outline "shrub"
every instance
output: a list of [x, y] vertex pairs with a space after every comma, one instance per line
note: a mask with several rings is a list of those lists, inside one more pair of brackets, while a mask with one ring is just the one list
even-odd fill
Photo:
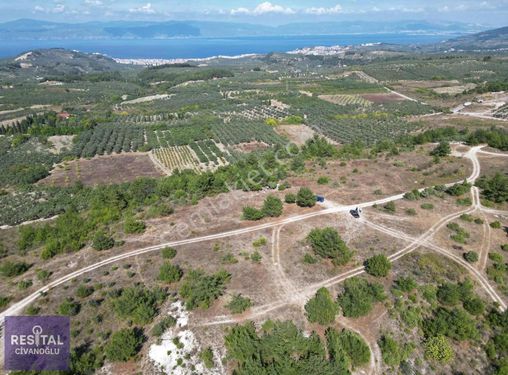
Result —
[[73, 316], [77, 315], [80, 312], [81, 306], [80, 304], [76, 302], [71, 298], [68, 298], [65, 300], [59, 305], [58, 312], [60, 315]]
[[38, 280], [43, 281], [41, 282], [45, 282], [48, 280], [52, 273], [50, 271], [44, 270], [37, 270], [36, 275]]
[[267, 240], [266, 237], [262, 236], [261, 236], [252, 243], [252, 245], [256, 248], [258, 248], [266, 245], [267, 244]]
[[144, 338], [142, 333], [143, 332], [136, 328], [131, 329], [122, 329], [112, 334], [104, 349], [105, 354], [107, 359], [113, 362], [123, 361], [122, 362], [127, 361], [136, 355], [140, 349]]
[[451, 362], [454, 357], [453, 349], [447, 338], [441, 335], [439, 336], [433, 337], [428, 340], [425, 345], [425, 357], [430, 360], [436, 361], [440, 363], [445, 364]]
[[415, 216], [417, 214], [416, 210], [412, 208], [409, 208], [405, 210], [406, 214], [410, 216]]
[[225, 289], [226, 283], [230, 280], [231, 276], [227, 271], [220, 271], [212, 275], [206, 275], [202, 270], [191, 270], [186, 274], [179, 291], [186, 304], [186, 308], [190, 310], [198, 307], [203, 308], [208, 308], [215, 299], [222, 295]]
[[98, 231], [94, 236], [92, 243], [92, 247], [96, 250], [100, 251], [109, 249], [115, 246], [115, 242], [113, 238], [106, 235], [103, 231]]
[[222, 256], [221, 259], [221, 263], [224, 264], [234, 264], [238, 263], [238, 261], [234, 255], [233, 253], [229, 252], [228, 253]]
[[179, 281], [183, 275], [183, 271], [178, 265], [174, 265], [170, 263], [165, 263], [160, 267], [159, 272], [158, 280], [168, 283], [171, 283]]
[[448, 142], [440, 142], [439, 145], [434, 148], [430, 153], [431, 156], [435, 156], [442, 157], [448, 156], [451, 152], [451, 148]]
[[309, 264], [313, 264], [317, 263], [318, 260], [310, 254], [306, 253], [303, 258], [303, 262]]
[[419, 206], [423, 209], [428, 210], [432, 210], [434, 208], [433, 204], [429, 203], [424, 203]]
[[502, 246], [501, 244], [501, 249], [504, 251], [508, 251], [508, 244], [503, 244]]
[[253, 252], [250, 257], [252, 261], [256, 263], [260, 263], [262, 259], [262, 255], [257, 251]]
[[269, 195], [265, 200], [263, 206], [262, 211], [265, 216], [273, 217], [277, 217], [281, 215], [283, 210], [283, 205], [281, 200], [275, 196], [273, 195]]
[[165, 317], [152, 328], [151, 333], [153, 336], [158, 337], [162, 336], [167, 329], [176, 325], [177, 321], [174, 317], [170, 316], [166, 316], [168, 317]]
[[464, 221], [468, 222], [472, 222], [474, 221], [474, 217], [472, 215], [466, 214], [462, 214], [459, 218]]
[[76, 296], [80, 298], [85, 298], [93, 294], [94, 292], [94, 288], [91, 286], [84, 285], [80, 285], [76, 291]]
[[237, 294], [233, 296], [231, 300], [226, 306], [233, 314], [238, 314], [242, 313], [252, 306], [252, 304], [250, 299], [246, 297], [244, 297], [240, 294]]
[[344, 292], [338, 297], [338, 301], [343, 311], [344, 316], [354, 318], [366, 315], [370, 312], [375, 302], [384, 300], [386, 297], [383, 288], [381, 284], [371, 284], [362, 278], [354, 277], [353, 278], [347, 279], [344, 284]]
[[13, 277], [18, 276], [26, 272], [30, 267], [31, 266], [24, 262], [16, 262], [6, 261], [0, 264], [0, 275], [4, 276], [5, 277]]
[[160, 289], [149, 290], [141, 286], [134, 286], [122, 290], [119, 295], [111, 300], [112, 306], [114, 311], [119, 317], [127, 320], [131, 320], [136, 324], [146, 324], [152, 321], [158, 310], [158, 305], [164, 301], [166, 297], [166, 293], [164, 290]]
[[289, 193], [285, 195], [285, 202], [289, 204], [292, 204], [296, 203], [296, 195], [292, 193]]
[[403, 292], [410, 292], [416, 288], [417, 286], [416, 281], [411, 277], [400, 277], [395, 281], [395, 285], [394, 288]]
[[395, 367], [399, 366], [401, 362], [405, 361], [407, 359], [414, 348], [412, 344], [401, 345], [390, 336], [388, 335], [383, 335], [379, 341], [379, 344], [382, 354], [383, 361], [389, 366], [393, 366]]
[[503, 263], [503, 256], [501, 254], [493, 252], [490, 252], [488, 255], [489, 259], [496, 263]]
[[465, 253], [464, 252], [463, 256], [466, 261], [470, 263], [474, 263], [478, 261], [479, 259], [479, 254], [473, 251], [470, 251]]
[[490, 227], [494, 229], [500, 229], [501, 227], [501, 223], [499, 221], [495, 221], [490, 223]]
[[297, 194], [296, 202], [298, 206], [303, 207], [313, 207], [316, 203], [316, 198], [313, 192], [308, 188], [303, 187], [301, 188], [300, 188]]
[[9, 303], [11, 299], [11, 297], [8, 297], [0, 295], [0, 309], [6, 308]]
[[464, 182], [455, 184], [449, 187], [445, 190], [446, 193], [452, 196], [460, 196], [466, 193], [471, 190], [471, 185], [465, 181]]
[[462, 301], [464, 301], [469, 298], [472, 294], [473, 285], [470, 280], [467, 280], [462, 283], [457, 284], [451, 283], [444, 283], [438, 287], [437, 293], [437, 297], [440, 302], [447, 305], [455, 305]]
[[471, 298], [466, 300], [463, 304], [464, 309], [468, 312], [473, 315], [482, 315], [485, 309], [485, 305], [481, 299], [477, 297], [473, 297]]
[[345, 353], [348, 357], [353, 368], [359, 367], [369, 363], [370, 359], [370, 350], [368, 346], [364, 341], [357, 333], [345, 329], [340, 332], [339, 337], [340, 342]]
[[331, 259], [335, 265], [342, 265], [347, 263], [352, 258], [352, 253], [341, 238], [336, 230], [330, 227], [321, 229], [317, 228], [312, 230], [307, 237], [315, 254], [316, 254], [323, 258]]
[[318, 290], [313, 298], [308, 301], [305, 306], [306, 315], [309, 321], [313, 323], [318, 323], [322, 325], [325, 325], [333, 323], [338, 312], [338, 306], [331, 296], [328, 290], [323, 287]]
[[243, 207], [243, 210], [242, 219], [247, 220], [255, 221], [260, 220], [264, 218], [264, 214], [263, 211], [249, 206], [245, 206], [247, 207]]
[[324, 185], [329, 183], [330, 181], [329, 177], [325, 176], [322, 176], [318, 178], [317, 183], [321, 185]]
[[146, 224], [142, 221], [136, 220], [134, 218], [130, 217], [125, 220], [124, 227], [124, 229], [125, 233], [130, 234], [140, 234], [144, 232], [146, 228]]
[[32, 280], [21, 280], [17, 285], [19, 289], [23, 290], [27, 289], [33, 285], [33, 284]]
[[177, 250], [171, 247], [166, 247], [161, 250], [161, 254], [164, 259], [173, 259], [175, 256], [176, 258]]
[[432, 318], [423, 320], [422, 325], [423, 331], [426, 337], [432, 337], [442, 335], [460, 341], [479, 337], [479, 333], [476, 327], [476, 321], [467, 313], [461, 309], [448, 310], [443, 308], [438, 308]]
[[394, 213], [396, 211], [396, 207], [394, 202], [392, 201], [387, 203], [383, 206], [384, 210], [390, 213]]
[[383, 254], [378, 254], [366, 260], [364, 264], [367, 273], [374, 276], [379, 277], [383, 277], [387, 276], [391, 268], [391, 264], [388, 258]]
[[213, 352], [210, 346], [200, 353], [200, 358], [206, 368], [209, 369], [213, 368], [215, 366], [213, 356]]
[[497, 173], [492, 177], [482, 177], [477, 181], [476, 185], [482, 189], [482, 195], [490, 201], [498, 203], [508, 202], [508, 177], [501, 173]]

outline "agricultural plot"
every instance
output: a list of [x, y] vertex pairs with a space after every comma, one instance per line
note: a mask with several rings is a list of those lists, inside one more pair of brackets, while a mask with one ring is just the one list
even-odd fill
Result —
[[[359, 95], [349, 95], [343, 94], [345, 95], [318, 95], [319, 98], [328, 102], [342, 106], [352, 105], [354, 106], [369, 107], [373, 103], [366, 98]], [[379, 94], [373, 94], [376, 95], [381, 95]]]
[[393, 102], [398, 102], [406, 100], [402, 97], [396, 94], [392, 93], [375, 93], [373, 94], [362, 94], [361, 97], [366, 100], [372, 103], [379, 104], [381, 104]]
[[91, 157], [97, 155], [125, 152], [132, 152], [136, 151], [145, 144], [144, 127], [132, 125], [108, 124], [102, 124], [97, 126], [93, 129], [79, 134], [74, 145], [73, 152], [76, 156], [83, 157]]
[[192, 170], [198, 173], [205, 171], [212, 171], [218, 168], [229, 164], [225, 156], [231, 156], [228, 152], [224, 153], [219, 148], [212, 140], [194, 142], [185, 146], [178, 146], [158, 148], [152, 151], [152, 155], [154, 156], [154, 160], [166, 173], [170, 174], [176, 171]]
[[263, 105], [252, 108], [236, 113], [238, 115], [246, 119], [251, 120], [264, 120], [270, 118], [274, 118], [278, 120], [282, 120], [290, 114], [287, 110], [280, 107], [271, 106]]
[[325, 118], [316, 118], [309, 122], [309, 126], [314, 130], [340, 143], [346, 143], [361, 142], [366, 145], [371, 145], [383, 139], [392, 139], [409, 133], [419, 126], [415, 123], [409, 123], [399, 118], [376, 119], [372, 118], [360, 119], [362, 118], [346, 118], [329, 119]]
[[494, 117], [498, 118], [507, 119], [508, 119], [508, 104], [506, 104], [498, 108], [494, 113]]
[[161, 164], [167, 173], [172, 173], [175, 171], [192, 170], [196, 172], [200, 172], [199, 161], [197, 157], [192, 151], [189, 146], [176, 146], [172, 147], [168, 147], [157, 149], [153, 151], [156, 161]]

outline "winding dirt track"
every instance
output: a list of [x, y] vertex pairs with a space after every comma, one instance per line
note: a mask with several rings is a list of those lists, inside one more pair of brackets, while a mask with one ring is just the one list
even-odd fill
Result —
[[[165, 243], [136, 250], [115, 256], [82, 268], [53, 281], [16, 303], [0, 314], [0, 320], [3, 324], [5, 316], [16, 315], [42, 295], [54, 288], [82, 275], [107, 265], [135, 256], [159, 250], [168, 246], [176, 246], [202, 242], [235, 236], [296, 222], [323, 215], [348, 212], [357, 207], [368, 207], [402, 199], [404, 194], [399, 194], [378, 200], [345, 206], [334, 207], [311, 213], [289, 217], [284, 219], [240, 229], [233, 230], [209, 235]], [[309, 286], [301, 291], [306, 295], [322, 286], [329, 286], [365, 272], [363, 267], [359, 267], [329, 279], [315, 285]], [[420, 237], [414, 240], [412, 244], [392, 255], [392, 262], [418, 247], [426, 238], [434, 233], [437, 227], [444, 226], [451, 215], [446, 216]], [[478, 146], [472, 148], [462, 156], [471, 160], [473, 165], [473, 172], [467, 180], [473, 183], [480, 175], [480, 165], [476, 154], [483, 146]], [[251, 316], [258, 316], [286, 305], [289, 301], [278, 301], [273, 303], [253, 308]], [[204, 325], [224, 324], [238, 321], [232, 317], [220, 317], [223, 318]], [[491, 289], [493, 299], [502, 301], [487, 281], [485, 286]], [[480, 202], [475, 199], [475, 206], [471, 209], [476, 209]], [[502, 308], [507, 308], [503, 301]], [[507, 214], [503, 210], [498, 213]]]

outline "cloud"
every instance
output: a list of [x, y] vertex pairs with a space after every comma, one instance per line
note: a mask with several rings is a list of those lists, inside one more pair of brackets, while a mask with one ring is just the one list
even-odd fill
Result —
[[43, 7], [38, 5], [34, 7], [33, 11], [35, 12], [33, 13], [39, 13], [56, 14], [60, 14], [66, 12], [66, 8], [64, 4], [58, 3], [52, 8], [45, 8]]
[[304, 13], [308, 14], [317, 15], [326, 15], [337, 14], [342, 12], [342, 7], [339, 3], [333, 7], [328, 8], [320, 7], [313, 7], [304, 9]]
[[291, 8], [286, 7], [268, 2], [263, 2], [258, 5], [252, 9], [244, 8], [244, 7], [233, 9], [229, 12], [233, 15], [256, 15], [256, 16], [268, 14], [284, 14], [288, 15], [297, 13]]
[[133, 8], [129, 9], [129, 12], [132, 13], [148, 14], [152, 14], [156, 13], [155, 9], [153, 8], [151, 3], [148, 3], [144, 5], [137, 8]]
[[103, 1], [99, 0], [86, 0], [83, 2], [87, 5], [96, 6], [101, 6], [103, 5]]

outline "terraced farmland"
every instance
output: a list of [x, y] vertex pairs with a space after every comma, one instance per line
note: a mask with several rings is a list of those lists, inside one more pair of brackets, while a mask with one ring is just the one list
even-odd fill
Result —
[[345, 95], [320, 95], [319, 98], [328, 102], [339, 105], [344, 106], [351, 105], [355, 105], [365, 107], [372, 105], [372, 103], [359, 95], [349, 95], [343, 94]]
[[368, 118], [364, 119], [356, 118], [338, 118], [334, 119], [320, 118], [316, 118], [309, 122], [309, 126], [316, 131], [330, 138], [335, 141], [342, 143], [351, 143], [356, 141], [360, 141], [366, 145], [370, 145], [384, 139], [392, 139], [396, 137], [404, 135], [416, 129], [418, 125], [414, 123], [410, 123], [399, 118], [378, 119]]

